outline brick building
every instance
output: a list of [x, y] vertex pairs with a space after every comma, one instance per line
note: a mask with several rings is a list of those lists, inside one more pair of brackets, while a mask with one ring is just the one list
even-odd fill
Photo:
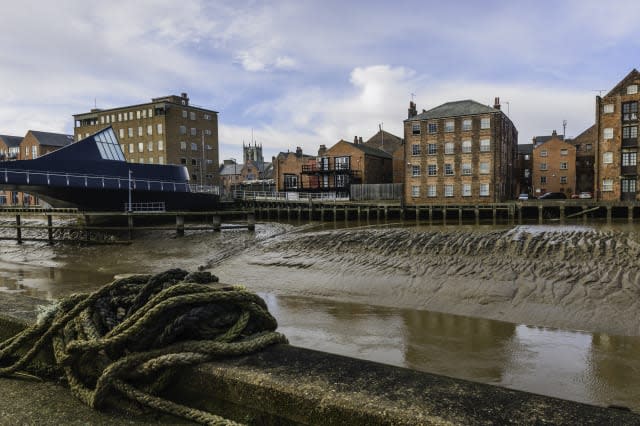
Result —
[[27, 160], [34, 159], [73, 143], [74, 139], [72, 135], [29, 130], [26, 135], [22, 140], [20, 144], [20, 153], [18, 157], [19, 160]]
[[174, 95], [152, 99], [149, 103], [106, 109], [93, 109], [89, 112], [74, 115], [75, 126], [74, 134], [77, 141], [108, 126], [112, 126], [119, 140], [127, 161], [154, 164], [177, 164], [186, 165], [193, 184], [215, 185], [219, 183], [218, 146], [218, 112], [192, 105], [186, 93], [180, 96]]
[[410, 103], [408, 119], [404, 121], [405, 143], [405, 204], [445, 203], [488, 203], [506, 201], [515, 198], [516, 182], [517, 130], [509, 118], [500, 109], [499, 98], [496, 98], [493, 108], [471, 100], [448, 102], [418, 115], [415, 103]]
[[309, 188], [309, 174], [302, 174], [303, 166], [311, 165], [315, 165], [316, 157], [304, 154], [301, 148], [297, 147], [295, 152], [281, 152], [276, 156], [274, 156], [272, 161], [274, 170], [273, 174], [275, 182], [275, 190], [279, 192], [294, 191], [302, 191]]
[[18, 136], [0, 135], [0, 161], [14, 160], [18, 159], [20, 151], [20, 144], [24, 138]]
[[595, 147], [597, 143], [596, 125], [593, 125], [572, 139], [565, 140], [576, 148], [576, 193], [587, 192], [594, 192], [594, 187]]
[[563, 140], [563, 135], [557, 135], [555, 129], [550, 137], [537, 137], [533, 140], [544, 140], [544, 142], [535, 144], [533, 148], [532, 161], [532, 183], [534, 196], [538, 197], [547, 192], [563, 192], [569, 197], [575, 193], [575, 184], [576, 180], [575, 173], [576, 149], [574, 145], [568, 143]]
[[595, 132], [597, 136], [597, 142], [595, 154], [596, 164], [594, 180], [595, 198], [604, 201], [627, 200], [637, 200], [638, 164], [637, 160], [638, 146], [638, 111], [640, 99], [640, 73], [635, 68], [604, 97], [596, 96], [596, 115]]
[[405, 167], [404, 166], [404, 140], [401, 138], [381, 129], [381, 130], [364, 143], [364, 145], [384, 151], [391, 155], [393, 159], [392, 161], [393, 175], [392, 183], [403, 183]]
[[354, 144], [343, 140], [339, 141], [329, 149], [321, 144], [316, 161], [302, 166], [302, 173], [308, 180], [308, 188], [310, 192], [332, 192], [350, 194], [350, 184], [371, 184], [392, 183], [393, 177], [393, 157], [386, 152], [363, 144], [358, 138]]
[[532, 157], [534, 144], [519, 144], [517, 147], [517, 158], [516, 165], [517, 187], [516, 193], [519, 194], [525, 193], [531, 195], [533, 194], [532, 175]]

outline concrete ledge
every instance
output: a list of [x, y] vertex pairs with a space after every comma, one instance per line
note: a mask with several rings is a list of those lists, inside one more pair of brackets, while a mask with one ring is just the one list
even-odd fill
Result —
[[[280, 425], [297, 424], [335, 425], [339, 424], [362, 425], [475, 424], [569, 424], [594, 425], [611, 424], [640, 425], [640, 415], [622, 410], [603, 408], [476, 383], [284, 345], [276, 345], [256, 354], [213, 362], [182, 371], [166, 397], [191, 406], [212, 411], [235, 420], [252, 424]], [[34, 313], [23, 315], [27, 307], [37, 305], [37, 299], [19, 301], [20, 296], [0, 294], [0, 310], [4, 315], [0, 324], [0, 338], [7, 338], [9, 327], [20, 329], [29, 318], [33, 321]], [[15, 304], [13, 311], [9, 311], [8, 304]]]

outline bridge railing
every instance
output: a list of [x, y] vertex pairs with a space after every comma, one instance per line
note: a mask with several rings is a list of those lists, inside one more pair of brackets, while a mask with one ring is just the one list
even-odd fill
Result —
[[236, 190], [233, 194], [234, 199], [245, 200], [283, 201], [348, 201], [350, 196], [346, 193], [340, 192], [311, 193], [297, 192], [280, 192], [258, 191], [248, 191]]
[[165, 202], [148, 202], [146, 203], [124, 203], [124, 212], [166, 212]]

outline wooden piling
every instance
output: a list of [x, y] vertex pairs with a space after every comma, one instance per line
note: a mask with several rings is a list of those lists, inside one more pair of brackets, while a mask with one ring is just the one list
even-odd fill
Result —
[[221, 231], [221, 216], [219, 215], [213, 215], [212, 220], [212, 226], [214, 231]]
[[538, 206], [538, 224], [543, 224], [543, 206]]
[[249, 231], [255, 231], [256, 223], [256, 218], [254, 213], [253, 212], [249, 212], [248, 214], [247, 212], [247, 227]]
[[47, 215], [47, 223], [48, 239], [48, 243], [49, 245], [53, 245], [53, 236], [52, 219], [52, 215]]
[[629, 207], [628, 205], [628, 213], [627, 220], [628, 218], [628, 223], [633, 223], [633, 219], [634, 207], [630, 205]]
[[21, 220], [21, 216], [20, 215], [16, 215], [16, 223], [17, 239], [17, 243], [21, 244], [22, 242]]
[[176, 232], [177, 236], [184, 236], [184, 227], [185, 217], [182, 215], [176, 215]]
[[128, 239], [131, 240], [133, 239], [133, 235], [134, 221], [133, 216], [130, 214], [129, 213], [127, 217], [128, 221]]

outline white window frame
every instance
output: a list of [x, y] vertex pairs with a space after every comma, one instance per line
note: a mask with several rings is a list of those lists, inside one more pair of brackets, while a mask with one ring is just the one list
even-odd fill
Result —
[[607, 114], [612, 113], [614, 113], [614, 104], [605, 104], [603, 107], [603, 113]]
[[490, 129], [490, 118], [488, 117], [483, 117], [485, 118], [481, 118], [481, 123], [480, 128], [483, 129]]
[[427, 186], [427, 197], [437, 197], [437, 186], [434, 184]]
[[468, 131], [472, 130], [472, 120], [470, 119], [464, 119], [462, 123], [462, 131]]
[[445, 184], [444, 187], [444, 196], [447, 197], [453, 197], [454, 195], [454, 185], [452, 184]]
[[412, 197], [420, 197], [420, 186], [418, 185], [413, 185], [412, 188]]
[[613, 139], [613, 128], [604, 128], [603, 131], [603, 139], [607, 140], [609, 139]]
[[446, 144], [445, 142], [444, 151], [445, 155], [453, 155], [455, 152], [455, 146], [453, 142], [447, 142]]
[[444, 131], [447, 133], [450, 133], [455, 131], [455, 121], [453, 120], [449, 120], [445, 121]]
[[630, 95], [637, 94], [638, 92], [638, 85], [636, 84], [631, 85], [627, 86], [627, 94]]
[[491, 140], [489, 139], [481, 139], [480, 142], [480, 152], [490, 152], [491, 150]]
[[479, 165], [479, 174], [484, 175], [489, 174], [490, 172], [490, 163], [488, 162], [480, 162]]
[[489, 184], [485, 183], [480, 183], [479, 195], [482, 197], [487, 197], [490, 195]]
[[414, 165], [416, 164], [412, 165], [412, 177], [417, 177], [421, 176], [421, 174], [420, 165]]
[[472, 141], [470, 140], [464, 140], [466, 141], [462, 141], [462, 153], [471, 153], [472, 151]]
[[613, 179], [603, 179], [602, 184], [602, 191], [605, 192], [612, 192], [613, 190]]
[[602, 160], [603, 164], [612, 164], [613, 162], [613, 152], [609, 151], [602, 153]]
[[472, 175], [472, 164], [470, 163], [462, 163], [461, 170], [462, 175], [467, 176]]
[[468, 197], [472, 196], [472, 193], [471, 184], [467, 183], [463, 183], [465, 184], [462, 184], [462, 196], [464, 197]]

